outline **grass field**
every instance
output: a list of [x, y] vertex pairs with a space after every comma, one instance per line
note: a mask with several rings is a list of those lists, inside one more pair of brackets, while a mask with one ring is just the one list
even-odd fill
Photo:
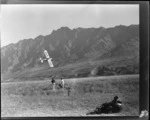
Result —
[[[97, 106], [102, 104], [102, 103], [111, 101], [115, 95], [118, 95], [121, 99], [123, 103], [123, 109], [120, 113], [114, 114], [103, 114], [98, 116], [135, 116], [139, 115], [139, 75], [138, 74], [134, 75], [130, 75], [110, 76], [96, 77], [80, 78], [64, 79], [65, 83], [65, 89], [60, 89], [58, 85], [60, 83], [60, 79], [56, 79], [56, 91], [52, 90], [51, 80], [47, 79], [39, 81], [33, 81], [13, 82], [9, 82], [1, 83], [1, 117], [23, 117], [28, 116], [26, 117], [39, 116], [37, 117], [44, 116], [86, 116], [86, 113], [92, 110]], [[68, 89], [66, 88], [70, 88], [70, 95]]]

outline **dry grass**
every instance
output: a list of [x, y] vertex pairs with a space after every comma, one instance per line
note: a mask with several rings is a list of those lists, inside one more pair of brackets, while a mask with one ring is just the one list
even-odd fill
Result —
[[[111, 115], [124, 116], [134, 116], [138, 115], [139, 107], [139, 75], [122, 75], [124, 76], [95, 77], [87, 78], [69, 79], [65, 79], [66, 87], [64, 90], [60, 89], [58, 85], [60, 82], [60, 80], [56, 80], [56, 91], [52, 91], [52, 86], [50, 80], [39, 81], [17, 82], [1, 83], [1, 106], [2, 110], [1, 115], [6, 117], [7, 116], [85, 116], [87, 112], [94, 109], [98, 105], [100, 105], [105, 102], [108, 102], [113, 99], [114, 96], [117, 95], [121, 98], [124, 105], [122, 113], [114, 114]], [[69, 96], [68, 95], [68, 89], [66, 88], [72, 88]]]

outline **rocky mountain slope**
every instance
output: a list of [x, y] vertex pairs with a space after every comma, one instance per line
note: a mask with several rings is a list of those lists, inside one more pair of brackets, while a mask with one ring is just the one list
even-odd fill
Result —
[[135, 60], [138, 64], [139, 56], [139, 25], [135, 25], [125, 26], [121, 25], [116, 27], [108, 28], [102, 28], [104, 27], [96, 28], [80, 28], [72, 29], [72, 30], [67, 27], [61, 27], [61, 28], [57, 30], [53, 30], [51, 34], [44, 36], [40, 35], [34, 39], [28, 39], [20, 40], [18, 43], [14, 44], [10, 44], [1, 48], [1, 73], [14, 72], [12, 73], [22, 70], [26, 68], [31, 68], [35, 67], [48, 66], [48, 64], [47, 63], [41, 64], [39, 61], [39, 57], [43, 57], [42, 49], [46, 49], [49, 53], [52, 58], [54, 65], [56, 68], [62, 66], [73, 63], [79, 63], [85, 61], [94, 61], [96, 60], [117, 58], [121, 57], [126, 58], [132, 58], [132, 60]]

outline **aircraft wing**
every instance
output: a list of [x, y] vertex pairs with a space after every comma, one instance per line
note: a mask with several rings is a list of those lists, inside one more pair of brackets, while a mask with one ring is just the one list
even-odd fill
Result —
[[51, 59], [52, 58], [48, 59], [48, 63], [50, 67], [54, 67], [53, 63], [52, 63]]
[[44, 54], [47, 59], [51, 58], [50, 57], [47, 51], [48, 50], [44, 50]]

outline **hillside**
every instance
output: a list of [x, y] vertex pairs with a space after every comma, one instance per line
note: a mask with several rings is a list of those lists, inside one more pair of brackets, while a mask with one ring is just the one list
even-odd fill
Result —
[[[61, 68], [66, 65], [66, 71], [63, 76], [67, 76], [66, 73], [68, 74], [68, 71], [72, 72], [72, 76], [69, 77], [80, 77], [79, 73], [84, 72], [84, 70], [88, 70], [87, 71], [88, 76], [90, 71], [94, 69], [98, 70], [102, 69], [100, 64], [107, 68], [111, 73], [111, 75], [114, 71], [116, 75], [117, 73], [118, 66], [122, 68], [119, 69], [122, 70], [123, 64], [125, 69], [131, 70], [130, 72], [120, 73], [119, 74], [138, 73], [139, 68], [138, 63], [139, 65], [139, 25], [135, 25], [125, 26], [122, 25], [111, 28], [102, 28], [104, 27], [96, 28], [81, 28], [71, 29], [67, 27], [62, 27], [57, 30], [53, 30], [51, 34], [44, 36], [40, 35], [34, 39], [26, 39], [22, 40], [15, 44], [10, 44], [6, 46], [1, 48], [1, 74], [6, 76], [8, 73], [20, 75], [19, 71], [31, 70], [31, 68], [34, 72], [39, 70], [43, 71], [43, 70], [53, 71], [56, 75], [61, 73], [57, 71], [57, 68]], [[42, 51], [43, 48], [47, 50], [52, 58], [55, 68], [52, 70], [48, 70], [48, 63], [41, 64], [39, 61], [39, 57], [43, 56]], [[109, 70], [107, 64], [112, 67]], [[74, 69], [74, 72], [69, 70]], [[86, 74], [80, 76], [87, 76]], [[79, 75], [75, 75], [76, 72]], [[40, 72], [42, 76], [43, 74]], [[50, 77], [51, 75], [47, 76]]]

